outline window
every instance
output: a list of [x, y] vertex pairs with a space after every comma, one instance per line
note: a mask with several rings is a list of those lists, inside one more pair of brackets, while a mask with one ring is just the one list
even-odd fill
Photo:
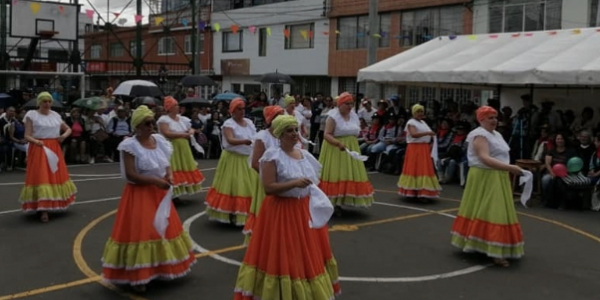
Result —
[[110, 56], [113, 57], [119, 57], [123, 56], [124, 52], [123, 46], [119, 43], [118, 42], [116, 43], [111, 43], [110, 46]]
[[535, 31], [561, 29], [562, 0], [491, 0], [489, 8], [489, 29], [490, 33], [507, 32]]
[[267, 53], [267, 32], [266, 28], [260, 28], [259, 31], [259, 57], [266, 57]]
[[461, 6], [445, 6], [443, 7], [438, 7], [423, 9], [402, 12], [401, 31], [401, 37], [400, 42], [401, 46], [413, 46], [421, 44], [439, 36], [454, 35], [462, 34], [463, 30], [463, 18], [464, 8]]
[[[192, 52], [192, 35], [186, 35], [184, 39], [184, 48], [185, 54], [191, 54]], [[204, 52], [204, 34], [200, 34], [196, 37], [199, 39], [198, 48], [197, 52], [201, 52], [200, 53]]]
[[64, 50], [57, 50], [49, 49], [48, 52], [48, 60], [54, 62], [59, 62], [64, 63], [69, 61], [69, 55], [68, 51]]
[[379, 47], [389, 47], [391, 38], [390, 34], [391, 24], [391, 14], [387, 13], [389, 14], [381, 14], [380, 17], [380, 31], [381, 37], [379, 43]]
[[102, 47], [101, 45], [92, 45], [90, 49], [90, 55], [92, 59], [98, 59], [101, 57]]
[[[130, 41], [130, 54], [132, 57], [136, 57], [137, 45], [136, 41], [134, 40], [132, 41]], [[141, 49], [142, 57], [144, 56], [145, 48], [145, 41], [142, 40], [141, 43]]]
[[590, 7], [590, 22], [589, 26], [592, 27], [596, 27], [600, 26], [600, 9], [599, 0], [592, 0]]
[[355, 16], [349, 17], [339, 18], [337, 24], [337, 30], [340, 34], [337, 34], [337, 49], [357, 49], [366, 48], [367, 44], [367, 39], [365, 36], [368, 29], [368, 16], [364, 15], [365, 16]]
[[303, 49], [314, 48], [314, 22], [309, 24], [287, 25], [285, 27], [289, 32], [289, 37], [285, 39], [285, 49]]
[[237, 83], [233, 83], [232, 82], [231, 87], [234, 93], [240, 93], [241, 91], [241, 84]]
[[222, 32], [222, 52], [242, 52], [243, 50], [243, 30], [242, 32], [241, 30], [236, 33], [230, 32]]
[[174, 39], [171, 37], [164, 37], [159, 39], [158, 46], [157, 44], [158, 55], [174, 55], [175, 53], [175, 49], [176, 47]]

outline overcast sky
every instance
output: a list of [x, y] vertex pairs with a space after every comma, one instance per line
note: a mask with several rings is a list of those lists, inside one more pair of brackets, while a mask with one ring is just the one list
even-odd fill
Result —
[[[110, 18], [109, 21], [112, 23], [118, 23], [118, 19], [124, 19], [128, 21], [123, 26], [131, 26], [135, 25], [134, 16], [136, 13], [136, 0], [132, 0], [130, 4], [128, 0], [79, 0], [79, 2], [82, 6], [82, 12], [84, 12], [88, 9], [93, 9], [92, 6], [102, 15], [101, 24], [107, 17], [107, 12]], [[143, 23], [147, 23], [150, 10], [148, 3], [152, 0], [144, 0], [142, 3], [142, 15], [144, 16]], [[119, 13], [124, 9], [125, 9], [121, 15], [117, 19], [113, 13]], [[98, 17], [95, 12], [94, 19], [94, 23]], [[60, 2], [69, 2], [69, 0], [60, 0]], [[130, 6], [127, 6], [128, 2]]]

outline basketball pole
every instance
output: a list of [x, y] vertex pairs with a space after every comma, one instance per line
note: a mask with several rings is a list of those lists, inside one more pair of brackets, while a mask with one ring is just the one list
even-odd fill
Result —
[[[141, 21], [136, 23], [136, 52], [135, 57], [136, 55], [135, 63], [136, 71], [136, 75], [138, 78], [141, 77], [142, 73], [142, 23]], [[136, 14], [138, 15], [142, 15], [142, 0], [136, 0]]]
[[[0, 70], [6, 70], [6, 62], [4, 56], [6, 52], [7, 44], [7, 32], [5, 24], [8, 24], [7, 19], [7, 0], [0, 0], [0, 21], [2, 25], [0, 28]], [[1, 86], [5, 86], [3, 84], [4, 82], [0, 82]]]

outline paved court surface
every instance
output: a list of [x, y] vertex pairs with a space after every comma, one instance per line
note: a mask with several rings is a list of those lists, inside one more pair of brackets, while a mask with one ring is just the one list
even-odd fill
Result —
[[[490, 267], [488, 258], [462, 254], [450, 246], [450, 229], [462, 190], [456, 186], [444, 186], [443, 198], [431, 204], [406, 203], [395, 194], [396, 176], [375, 173], [369, 176], [376, 189], [376, 204], [368, 209], [347, 210], [344, 216], [331, 220], [331, 244], [339, 265], [343, 293], [340, 299], [354, 300], [439, 299], [472, 299], [476, 300], [533, 299], [555, 300], [574, 299], [600, 299], [600, 225], [600, 214], [592, 212], [546, 210], [537, 206], [527, 209], [518, 207], [526, 242], [526, 257], [509, 268]], [[98, 276], [101, 270], [100, 259], [105, 241], [109, 237], [123, 183], [116, 164], [69, 167], [79, 191], [76, 204], [65, 214], [51, 216], [51, 221], [45, 224], [20, 212], [17, 200], [25, 174], [21, 171], [0, 175], [0, 300], [24, 298], [39, 299], [199, 299], [222, 300], [231, 299], [238, 263], [243, 258], [242, 235], [239, 228], [209, 222], [203, 214], [205, 193], [184, 199], [176, 208], [196, 244], [198, 262], [189, 276], [172, 282], [159, 282], [151, 284], [147, 293], [139, 297], [109, 285], [103, 285]], [[209, 186], [214, 175], [216, 160], [201, 160], [200, 166], [207, 179], [205, 186]]]

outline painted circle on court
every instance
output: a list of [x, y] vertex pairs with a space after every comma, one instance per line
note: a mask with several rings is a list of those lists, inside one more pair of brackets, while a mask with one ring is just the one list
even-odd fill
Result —
[[[378, 282], [382, 283], [405, 282], [421, 282], [454, 277], [468, 274], [480, 271], [492, 265], [491, 263], [487, 265], [477, 265], [455, 271], [431, 275], [410, 277], [352, 277], [340, 276], [339, 281], [356, 282]], [[205, 212], [201, 212], [187, 219], [183, 224], [184, 229], [188, 232], [195, 251], [202, 253], [206, 253], [212, 251], [203, 247], [194, 240], [190, 233], [190, 229], [193, 222], [205, 215]], [[411, 210], [423, 212], [427, 212], [451, 218], [457, 218], [453, 215], [426, 209], [409, 206], [388, 203], [374, 202], [374, 204], [408, 209]], [[236, 266], [240, 266], [242, 262], [216, 254], [211, 254], [210, 257], [219, 261]]]

